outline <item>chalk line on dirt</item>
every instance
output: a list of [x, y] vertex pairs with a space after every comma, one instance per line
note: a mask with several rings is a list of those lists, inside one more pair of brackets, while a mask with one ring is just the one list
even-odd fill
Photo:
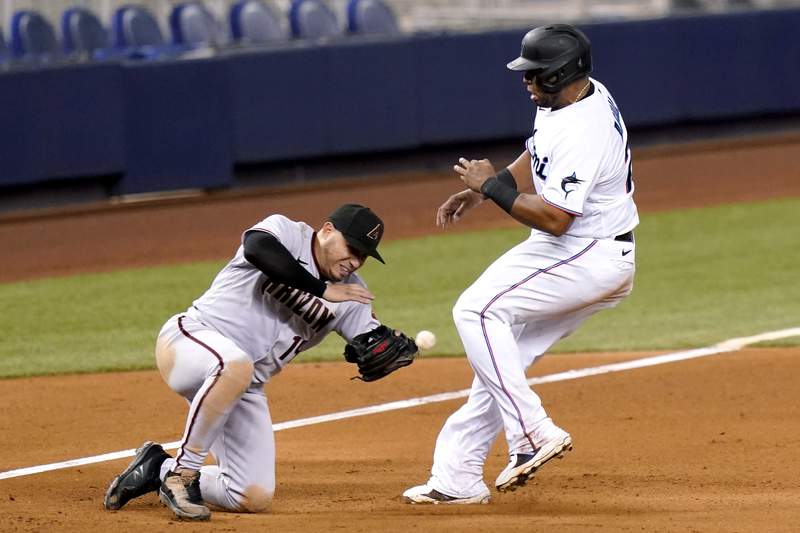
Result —
[[[767, 332], [753, 336], [729, 339], [711, 346], [593, 367], [571, 370], [528, 379], [527, 382], [531, 385], [563, 381], [681, 361], [740, 350], [746, 346], [760, 342], [800, 336], [800, 327]], [[333, 413], [273, 424], [274, 431], [279, 431], [361, 416], [391, 411], [467, 397], [470, 389], [462, 390], [391, 402]], [[56, 470], [132, 457], [135, 453], [135, 449], [119, 451], [59, 462], [22, 468], [0, 472], [0, 480], [24, 476]], [[175, 449], [179, 447], [180, 441], [163, 444], [164, 449]]]

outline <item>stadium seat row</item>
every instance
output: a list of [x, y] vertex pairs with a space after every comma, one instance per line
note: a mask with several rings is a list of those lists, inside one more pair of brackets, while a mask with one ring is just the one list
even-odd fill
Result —
[[61, 44], [52, 24], [36, 10], [21, 10], [14, 13], [11, 22], [11, 34], [8, 46], [0, 30], [0, 63], [38, 64], [56, 62], [66, 58], [101, 60], [106, 59], [141, 59], [176, 56], [193, 49], [210, 47], [259, 45], [284, 42], [293, 39], [317, 39], [348, 34], [389, 34], [398, 32], [396, 16], [382, 0], [348, 0], [345, 24], [341, 24], [332, 10], [320, 0], [292, 0], [288, 12], [284, 15], [263, 0], [238, 0], [229, 8], [227, 30], [200, 1], [190, 1], [175, 5], [167, 19], [172, 41], [166, 40], [155, 16], [143, 6], [125, 5], [115, 10], [108, 30], [93, 12], [83, 7], [74, 7], [64, 10], [61, 19]]

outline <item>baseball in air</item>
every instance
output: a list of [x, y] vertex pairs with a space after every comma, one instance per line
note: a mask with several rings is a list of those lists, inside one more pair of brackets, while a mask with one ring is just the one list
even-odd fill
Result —
[[422, 330], [417, 333], [415, 338], [415, 342], [420, 350], [428, 350], [434, 347], [436, 343], [436, 338], [435, 334], [430, 331], [426, 330]]

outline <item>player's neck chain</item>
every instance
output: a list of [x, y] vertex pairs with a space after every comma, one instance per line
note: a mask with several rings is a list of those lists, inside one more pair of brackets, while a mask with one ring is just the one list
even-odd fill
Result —
[[584, 94], [590, 86], [591, 82], [588, 79], [586, 84], [581, 90], [573, 101], [573, 103], [575, 103], [579, 101], [584, 95]]

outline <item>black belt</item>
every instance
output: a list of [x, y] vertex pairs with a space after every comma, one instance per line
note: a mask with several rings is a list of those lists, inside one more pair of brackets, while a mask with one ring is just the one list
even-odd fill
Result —
[[618, 235], [614, 239], [615, 241], [632, 242], [630, 243], [634, 242], [633, 230], [623, 234]]

